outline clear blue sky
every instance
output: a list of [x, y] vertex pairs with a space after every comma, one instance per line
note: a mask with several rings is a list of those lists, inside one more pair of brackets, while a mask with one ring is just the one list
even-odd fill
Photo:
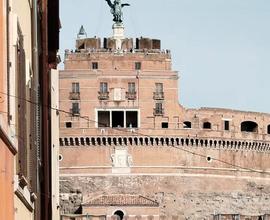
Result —
[[[124, 22], [126, 29], [126, 37], [149, 37], [162, 39], [162, 49], [171, 49], [173, 62], [173, 69], [179, 71], [180, 103], [186, 107], [221, 107], [270, 113], [270, 4], [270, 0], [126, 0], [121, 3], [130, 3], [131, 7], [124, 8]], [[61, 55], [65, 49], [74, 49], [76, 36], [81, 24], [85, 27], [88, 36], [106, 37], [111, 36], [112, 16], [105, 0], [60, 0], [61, 7], [60, 12], [62, 27], [61, 31], [60, 48]]]

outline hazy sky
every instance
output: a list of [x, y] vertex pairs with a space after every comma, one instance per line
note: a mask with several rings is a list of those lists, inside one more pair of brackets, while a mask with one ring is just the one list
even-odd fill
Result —
[[[171, 49], [173, 62], [173, 69], [179, 71], [180, 103], [186, 107], [216, 107], [255, 111], [270, 112], [270, 0], [126, 0], [121, 3], [130, 3], [131, 7], [124, 7], [124, 22], [127, 37], [147, 37], [161, 39], [163, 49]], [[60, 0], [61, 6], [60, 13], [62, 27], [61, 31], [60, 48], [61, 53], [66, 49], [74, 49], [75, 41], [80, 25], [84, 25], [86, 31], [89, 37], [97, 36], [102, 38], [112, 36], [112, 16], [105, 0]]]

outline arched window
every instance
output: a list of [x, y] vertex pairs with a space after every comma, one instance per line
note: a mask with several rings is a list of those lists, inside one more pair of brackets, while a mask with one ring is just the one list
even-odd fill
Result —
[[270, 125], [268, 125], [267, 130], [267, 134], [270, 134]]
[[209, 122], [204, 122], [203, 125], [203, 129], [211, 129], [212, 127], [211, 123]]
[[192, 123], [190, 121], [187, 121], [183, 122], [183, 128], [188, 129], [188, 128], [192, 128]]
[[258, 131], [258, 124], [256, 122], [250, 121], [245, 121], [241, 123], [241, 132], [252, 132], [257, 133]]
[[124, 215], [123, 211], [119, 210], [117, 210], [114, 214], [116, 217], [117, 215], [117, 220], [122, 220], [124, 216]]

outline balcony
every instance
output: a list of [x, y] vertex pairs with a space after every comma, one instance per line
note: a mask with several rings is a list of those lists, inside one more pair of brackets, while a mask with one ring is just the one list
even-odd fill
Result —
[[154, 92], [153, 95], [153, 99], [156, 100], [164, 100], [164, 92]]
[[109, 92], [100, 92], [99, 90], [98, 95], [99, 93], [98, 99], [101, 100], [108, 100], [109, 98]]
[[164, 114], [164, 109], [162, 108], [154, 108], [153, 111], [154, 116], [163, 116]]
[[137, 97], [136, 92], [126, 92], [126, 99], [131, 100], [136, 100]]
[[80, 100], [80, 92], [70, 92], [69, 97], [70, 100]]

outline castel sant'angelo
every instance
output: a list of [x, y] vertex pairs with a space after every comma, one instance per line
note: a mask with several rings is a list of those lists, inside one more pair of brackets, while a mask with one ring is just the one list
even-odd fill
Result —
[[143, 219], [232, 219], [270, 219], [270, 114], [240, 111], [218, 108], [189, 109], [181, 105], [178, 98], [178, 79], [181, 74], [171, 68], [171, 51], [161, 49], [161, 41], [156, 39], [142, 38], [133, 39], [125, 37], [122, 19], [122, 8], [129, 4], [123, 4], [118, 0], [113, 1], [107, 0], [114, 18], [112, 37], [102, 39], [84, 37], [84, 28], [80, 30], [74, 51], [65, 50], [65, 68], [60, 73], [60, 108], [70, 114], [60, 113], [60, 187], [62, 219]]

